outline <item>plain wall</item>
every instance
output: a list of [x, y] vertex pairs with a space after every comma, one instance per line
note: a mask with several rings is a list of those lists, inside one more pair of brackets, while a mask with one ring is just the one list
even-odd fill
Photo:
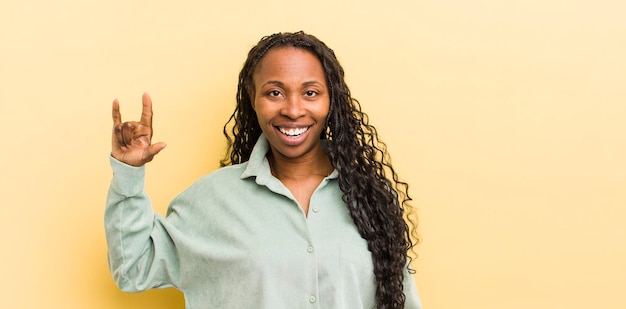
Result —
[[172, 289], [129, 294], [118, 291], [108, 271], [103, 224], [104, 201], [111, 176], [109, 161], [112, 99], [120, 99], [123, 119], [137, 120], [141, 111], [141, 93], [150, 92], [154, 103], [155, 141], [165, 141], [169, 145], [148, 167], [146, 188], [157, 212], [164, 213], [170, 200], [200, 176], [217, 168], [225, 143], [220, 130], [233, 109], [238, 72], [248, 51], [262, 36], [276, 32], [304, 30], [321, 38], [335, 50], [347, 73], [348, 84], [389, 147], [395, 167], [409, 184], [421, 219], [416, 280], [426, 309], [476, 308], [626, 308], [626, 226], [626, 46], [626, 3], [619, 1], [449, 1], [221, 1], [215, 5], [205, 1], [23, 1], [11, 0], [0, 3], [0, 171], [2, 196], [0, 308], [184, 308], [182, 294]]

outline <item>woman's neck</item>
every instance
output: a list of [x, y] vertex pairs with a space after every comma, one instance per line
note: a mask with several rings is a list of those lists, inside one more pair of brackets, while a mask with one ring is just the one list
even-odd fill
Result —
[[332, 173], [333, 169], [332, 165], [328, 156], [321, 147], [316, 151], [304, 157], [298, 158], [288, 158], [276, 153], [272, 150], [267, 155], [271, 170], [273, 175], [279, 179], [301, 179], [311, 177], [326, 177]]

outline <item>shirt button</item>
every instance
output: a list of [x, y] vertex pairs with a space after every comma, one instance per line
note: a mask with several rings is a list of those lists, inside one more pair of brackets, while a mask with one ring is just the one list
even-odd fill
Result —
[[313, 253], [314, 249], [313, 246], [308, 246], [307, 251], [307, 252], [312, 253]]
[[309, 298], [310, 303], [315, 303], [316, 301], [316, 297], [315, 295], [311, 295]]
[[316, 213], [320, 210], [316, 207], [315, 207], [311, 210], [315, 213]]

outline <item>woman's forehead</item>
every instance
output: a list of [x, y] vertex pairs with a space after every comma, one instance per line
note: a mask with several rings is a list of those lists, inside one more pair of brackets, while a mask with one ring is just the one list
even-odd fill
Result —
[[325, 80], [325, 74], [324, 69], [320, 61], [316, 55], [310, 51], [302, 48], [292, 47], [279, 47], [268, 51], [258, 64], [254, 71], [253, 77], [254, 81], [279, 78], [288, 80], [295, 79]]

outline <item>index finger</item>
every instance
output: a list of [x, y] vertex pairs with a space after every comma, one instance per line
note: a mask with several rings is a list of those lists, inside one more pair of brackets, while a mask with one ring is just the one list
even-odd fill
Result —
[[152, 107], [152, 102], [150, 97], [148, 93], [144, 93], [142, 97], [142, 113], [140, 123], [148, 127], [152, 127], [152, 118], [153, 114]]
[[120, 111], [119, 102], [116, 98], [113, 102], [112, 107], [112, 117], [114, 125], [115, 126], [119, 126], [117, 125], [121, 124], [121, 115]]

